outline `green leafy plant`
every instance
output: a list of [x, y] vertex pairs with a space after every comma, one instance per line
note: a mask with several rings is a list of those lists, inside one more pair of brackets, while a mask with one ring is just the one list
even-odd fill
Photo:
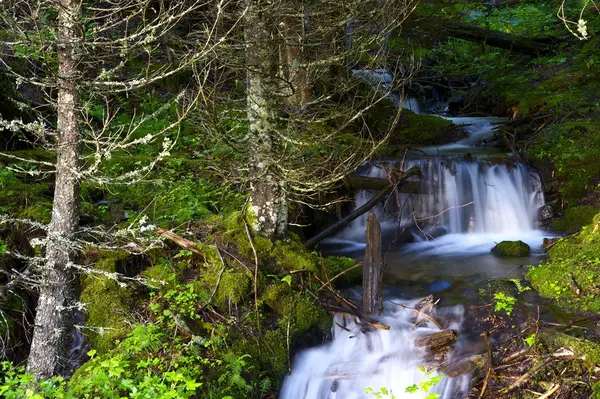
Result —
[[414, 384], [406, 388], [406, 393], [412, 393], [421, 392], [427, 394], [424, 399], [436, 399], [442, 396], [438, 393], [433, 392], [429, 392], [442, 381], [445, 377], [441, 375], [434, 375], [434, 370], [426, 370], [424, 366], [420, 366], [419, 370], [423, 372], [427, 378], [426, 380], [422, 381], [417, 384]]
[[495, 302], [494, 305], [494, 311], [497, 312], [504, 311], [509, 317], [512, 313], [514, 305], [517, 301], [517, 299], [503, 292], [496, 292], [494, 295]]
[[375, 399], [394, 399], [397, 398], [393, 395], [392, 395], [391, 391], [384, 387], [382, 387], [377, 391], [369, 387], [370, 388], [365, 388], [365, 393], [369, 394], [375, 397]]
[[537, 337], [536, 333], [532, 333], [532, 334], [525, 338], [525, 341], [529, 348], [533, 347], [536, 343], [536, 339]]

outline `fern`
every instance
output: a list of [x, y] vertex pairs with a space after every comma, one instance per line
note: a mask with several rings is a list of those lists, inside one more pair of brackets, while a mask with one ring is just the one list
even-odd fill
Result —
[[509, 280], [514, 283], [516, 287], [519, 294], [523, 292], [531, 289], [531, 287], [522, 285], [520, 279], [514, 278]]

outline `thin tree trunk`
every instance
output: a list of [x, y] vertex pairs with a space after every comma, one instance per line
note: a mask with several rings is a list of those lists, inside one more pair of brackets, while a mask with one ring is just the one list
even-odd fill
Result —
[[59, 33], [58, 42], [58, 68], [59, 85], [57, 109], [58, 115], [57, 123], [58, 137], [56, 179], [51, 223], [48, 232], [48, 244], [46, 250], [46, 264], [42, 272], [42, 283], [40, 288], [32, 343], [27, 368], [41, 378], [46, 378], [62, 373], [67, 363], [65, 358], [67, 339], [73, 327], [73, 310], [75, 302], [74, 287], [74, 272], [69, 266], [71, 255], [70, 241], [73, 237], [78, 225], [79, 180], [78, 176], [80, 155], [78, 131], [78, 117], [79, 97], [77, 85], [78, 76], [78, 45], [81, 39], [78, 21], [82, 0], [60, 0], [58, 6]]
[[286, 103], [292, 108], [296, 108], [300, 107], [309, 101], [311, 97], [311, 89], [308, 83], [308, 79], [306, 70], [300, 66], [303, 60], [301, 43], [303, 39], [303, 21], [302, 17], [284, 17], [280, 26], [281, 31], [285, 41], [281, 55], [282, 65], [284, 69], [284, 79], [288, 87], [287, 88], [290, 93], [286, 98]]
[[250, 204], [249, 210], [252, 217], [252, 227], [255, 232], [271, 239], [284, 237], [287, 232], [288, 210], [285, 181], [278, 176], [276, 172], [277, 142], [279, 124], [277, 118], [279, 84], [276, 80], [279, 53], [278, 55], [272, 21], [269, 17], [270, 2], [259, 0], [247, 0], [248, 8], [245, 18], [245, 32], [247, 71], [247, 114], [249, 125], [249, 143], [251, 151], [250, 179], [251, 183]]

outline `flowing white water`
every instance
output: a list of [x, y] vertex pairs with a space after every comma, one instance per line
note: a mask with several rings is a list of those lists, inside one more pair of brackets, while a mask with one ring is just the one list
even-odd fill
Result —
[[[405, 170], [417, 165], [423, 174], [418, 194], [399, 193], [384, 206], [379, 206], [376, 211], [382, 224], [383, 238], [405, 227], [409, 227], [418, 233], [416, 242], [403, 247], [402, 252], [414, 258], [488, 253], [495, 243], [505, 240], [523, 240], [535, 248], [541, 246], [543, 234], [537, 228], [538, 209], [545, 204], [540, 178], [524, 164], [516, 162], [506, 155], [495, 160], [465, 155], [479, 152], [476, 145], [492, 135], [498, 118], [447, 118], [457, 124], [464, 124], [468, 137], [448, 145], [418, 149], [421, 158], [408, 158], [401, 167]], [[375, 392], [386, 387], [396, 398], [421, 399], [427, 396], [425, 392], [406, 393], [406, 388], [429, 379], [418, 367], [427, 363], [426, 355], [413, 344], [418, 335], [440, 331], [433, 324], [415, 324], [415, 313], [388, 302], [378, 320], [390, 326], [390, 330], [361, 331], [360, 326], [338, 314], [334, 317], [333, 342], [303, 352], [296, 356], [291, 373], [284, 382], [280, 395], [281, 399], [351, 399], [374, 398], [364, 390], [371, 387]], [[364, 245], [367, 215], [354, 220], [339, 236], [326, 240], [330, 243], [356, 249]], [[470, 376], [446, 378], [431, 391], [440, 394], [442, 399], [466, 398]], [[444, 324], [448, 328], [461, 329], [463, 313], [462, 307], [436, 309], [435, 317], [450, 320]], [[391, 161], [364, 168], [362, 175], [386, 178], [386, 171], [398, 162]], [[360, 190], [355, 193], [355, 207], [360, 207], [376, 193]], [[449, 355], [450, 361], [462, 344], [460, 340]], [[443, 233], [441, 237], [428, 235], [434, 228]], [[413, 306], [418, 301], [403, 301], [408, 306]], [[402, 106], [409, 107], [412, 102], [406, 101]]]
[[[334, 317], [333, 341], [323, 346], [305, 351], [297, 355], [292, 366], [292, 374], [285, 379], [279, 398], [284, 399], [373, 399], [374, 396], [365, 392], [365, 388], [371, 388], [375, 391], [385, 388], [397, 398], [422, 399], [429, 395], [424, 392], [406, 393], [406, 389], [414, 384], [430, 380], [437, 373], [427, 374], [420, 369], [426, 363], [424, 351], [414, 345], [415, 339], [420, 335], [438, 332], [439, 328], [427, 320], [415, 326], [416, 313], [411, 310], [403, 308], [400, 304], [413, 308], [419, 300], [406, 301], [394, 300], [386, 304], [384, 313], [377, 319], [391, 327], [389, 331], [377, 329], [363, 329], [353, 321], [338, 314]], [[464, 398], [469, 387], [469, 376], [462, 376], [453, 378], [446, 377], [428, 393], [440, 393], [442, 398]], [[463, 321], [463, 308], [458, 306], [435, 310], [433, 316], [439, 320], [444, 320], [449, 328], [459, 330]], [[449, 353], [448, 361], [452, 360], [453, 353]], [[460, 341], [454, 348], [460, 347]]]
[[[422, 175], [419, 193], [398, 193], [395, 199], [388, 202], [384, 210], [381, 205], [376, 209], [384, 231], [391, 232], [398, 229], [413, 228], [417, 241], [422, 241], [407, 247], [407, 251], [443, 251], [447, 254], [462, 253], [471, 251], [483, 253], [489, 251], [496, 242], [507, 240], [521, 240], [533, 244], [533, 248], [541, 246], [542, 233], [537, 228], [538, 211], [545, 203], [543, 189], [538, 175], [525, 164], [514, 161], [507, 155], [494, 160], [484, 157], [465, 157], [474, 145], [493, 134], [494, 123], [500, 118], [448, 118], [455, 123], [469, 125], [465, 128], [469, 136], [456, 143], [420, 149], [427, 154], [440, 154], [404, 160], [403, 170], [407, 170], [414, 166], [420, 168]], [[329, 243], [341, 242], [352, 243], [356, 246], [364, 245], [364, 238], [367, 214], [353, 221], [338, 237], [330, 238]], [[369, 167], [363, 174], [372, 177], [387, 178], [387, 171], [394, 165], [393, 161]], [[359, 189], [355, 194], [355, 207], [361, 206], [373, 196], [374, 192]], [[434, 239], [425, 232], [433, 226], [449, 234]]]

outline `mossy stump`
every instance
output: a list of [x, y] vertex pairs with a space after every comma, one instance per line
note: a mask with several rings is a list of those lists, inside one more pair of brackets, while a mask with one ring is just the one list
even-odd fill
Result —
[[522, 241], [502, 241], [492, 248], [491, 253], [496, 256], [503, 257], [525, 257], [530, 255], [531, 251], [530, 246]]

